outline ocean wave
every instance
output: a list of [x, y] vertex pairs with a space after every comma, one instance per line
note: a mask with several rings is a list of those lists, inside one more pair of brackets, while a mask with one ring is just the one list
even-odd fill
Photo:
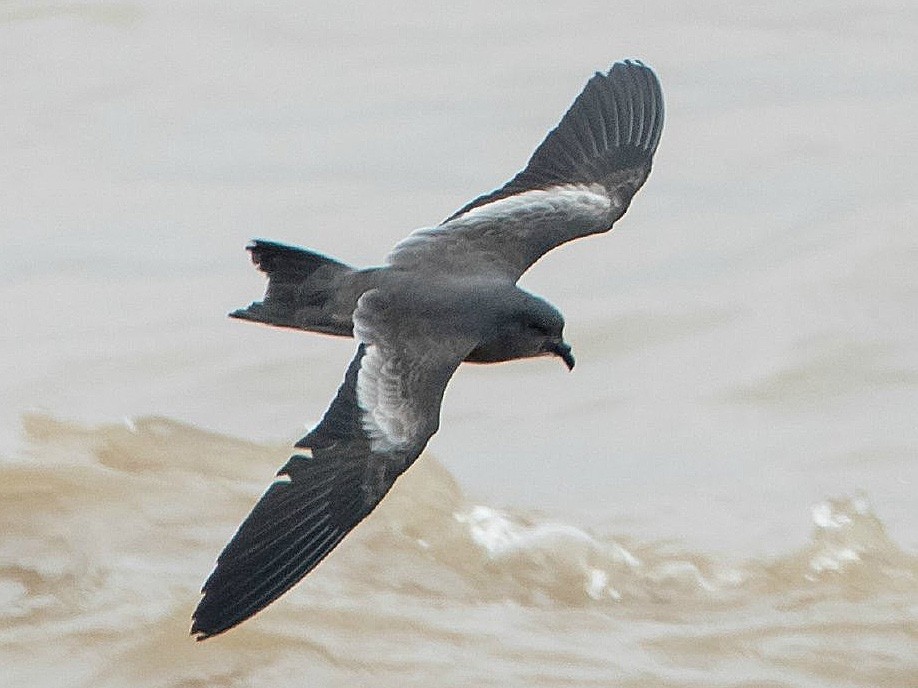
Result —
[[[680, 596], [722, 600], [739, 591], [756, 589], [783, 592], [798, 590], [843, 594], [880, 594], [892, 588], [916, 584], [916, 559], [893, 544], [864, 496], [827, 500], [812, 507], [813, 532], [808, 546], [772, 560], [725, 563], [698, 552], [680, 551], [671, 544], [637, 542], [627, 537], [604, 537], [570, 524], [547, 520], [469, 501], [445, 467], [427, 455], [402, 478], [378, 510], [342, 545], [333, 558], [359, 559], [358, 578], [398, 589], [407, 587], [457, 599], [505, 599], [534, 604], [626, 604], [632, 600], [655, 600]], [[227, 537], [269, 481], [288, 448], [254, 444], [161, 418], [143, 418], [117, 425], [86, 427], [32, 414], [24, 420], [29, 450], [20, 458], [0, 463], [0, 517], [5, 535], [0, 546], [5, 573], [0, 592], [30, 589], [39, 581], [124, 577], [164, 570], [188, 572], [187, 586], [194, 587]], [[435, 584], [447, 571], [452, 582], [448, 587]]]
[[[264, 661], [251, 655], [281, 638], [324, 659], [333, 674], [350, 655], [340, 649], [349, 633], [397, 633], [449, 646], [471, 642], [494, 623], [493, 615], [556, 624], [573, 614], [588, 614], [577, 623], [661, 624], [751, 613], [754, 624], [773, 624], [773, 609], [806, 609], [824, 624], [825, 610], [865, 599], [892, 599], [896, 610], [918, 590], [918, 560], [892, 542], [864, 496], [828, 500], [812, 507], [813, 534], [805, 548], [771, 559], [731, 562], [666, 544], [598, 534], [577, 526], [478, 503], [465, 496], [446, 468], [427, 455], [405, 474], [379, 508], [307, 579], [254, 620], [212, 642], [241, 654], [189, 654], [188, 624], [201, 585], [221, 548], [287, 455], [287, 447], [248, 443], [159, 417], [89, 428], [36, 414], [25, 418], [26, 452], [0, 460], [0, 657], [24, 685], [49, 685], [39, 663], [60, 669], [61, 658], [48, 648], [70, 648], [77, 656], [104, 644], [108, 660], [86, 659], [86, 671], [64, 685], [193, 685], [192, 676], [215, 676], [221, 660], [243, 667], [245, 657], [263, 669]], [[168, 669], [169, 681], [153, 681], [139, 668], [149, 661], [150, 644], [183, 660]], [[124, 674], [111, 668], [111, 652], [130, 659]], [[664, 644], [667, 652], [689, 652], [663, 637], [646, 641]], [[900, 626], [893, 627], [894, 643], [899, 642]]]

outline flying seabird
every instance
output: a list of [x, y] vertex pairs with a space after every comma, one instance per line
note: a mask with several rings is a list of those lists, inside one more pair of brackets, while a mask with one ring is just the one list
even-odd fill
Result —
[[416, 231], [395, 246], [382, 266], [359, 270], [313, 251], [257, 239], [247, 247], [256, 266], [268, 276], [264, 299], [229, 315], [239, 319], [357, 339], [357, 350], [334, 400], [318, 425], [297, 443], [295, 452], [219, 556], [215, 569], [204, 584], [191, 631], [199, 641], [228, 630], [265, 608], [310, 572], [382, 499], [398, 477], [415, 461], [438, 428], [441, 401], [448, 382], [462, 361], [487, 363], [542, 356], [557, 356], [572, 370], [575, 358], [562, 335], [564, 319], [554, 306], [515, 285], [523, 273], [546, 252], [570, 240], [608, 231], [623, 214], [649, 174], [663, 126], [663, 97], [654, 71], [638, 61], [624, 61], [592, 77], [558, 125], [538, 147], [525, 168], [501, 188], [473, 200], [437, 226]]

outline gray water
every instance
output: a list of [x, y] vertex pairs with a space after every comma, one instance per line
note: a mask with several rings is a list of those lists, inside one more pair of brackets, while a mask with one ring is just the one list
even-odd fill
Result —
[[[0, 319], [0, 495], [0, 659], [21, 685], [460, 685], [913, 686], [918, 520], [914, 502], [918, 448], [918, 302], [915, 173], [918, 157], [918, 12], [911, 3], [627, 4], [352, 4], [342, 8], [306, 3], [7, 3], [0, 4]], [[241, 249], [255, 235], [306, 245], [359, 265], [376, 264], [409, 230], [433, 224], [517, 171], [594, 71], [625, 57], [641, 58], [656, 69], [666, 94], [667, 122], [652, 176], [612, 234], [570, 244], [541, 260], [522, 282], [561, 308], [578, 361], [574, 374], [545, 360], [461, 369], [446, 392], [441, 430], [386, 512], [361, 529], [289, 596], [229, 635], [197, 646], [185, 637], [199, 587], [224, 542], [287, 456], [287, 445], [321, 417], [353, 352], [353, 342], [230, 322], [224, 314], [259, 297], [264, 285]]]

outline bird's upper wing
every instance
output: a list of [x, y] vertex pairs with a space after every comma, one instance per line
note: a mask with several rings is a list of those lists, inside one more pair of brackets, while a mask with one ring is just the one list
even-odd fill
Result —
[[354, 317], [358, 351], [333, 402], [318, 425], [295, 445], [300, 449], [278, 472], [279, 479], [270, 486], [218, 558], [216, 568], [203, 586], [203, 598], [194, 613], [192, 631], [200, 640], [222, 632], [255, 614], [283, 594], [309, 572], [378, 504], [397, 478], [416, 459], [438, 427], [440, 406], [445, 387], [459, 364], [473, 347], [474, 342], [420, 328], [402, 313], [394, 312], [385, 296], [377, 289], [362, 295]]
[[664, 110], [662, 92], [654, 72], [638, 61], [617, 62], [607, 74], [597, 73], [589, 82], [559, 123], [536, 150], [525, 169], [500, 189], [475, 199], [437, 227], [418, 230], [397, 245], [388, 258], [390, 265], [407, 267], [432, 262], [443, 269], [494, 273], [515, 280], [546, 252], [569, 240], [606, 231], [626, 212], [632, 198], [648, 176], [662, 130]]

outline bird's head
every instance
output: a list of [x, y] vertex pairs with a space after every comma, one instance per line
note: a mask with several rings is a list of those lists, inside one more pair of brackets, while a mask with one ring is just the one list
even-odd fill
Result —
[[521, 314], [520, 320], [523, 331], [523, 337], [530, 356], [555, 355], [562, 359], [569, 370], [573, 369], [575, 362], [570, 345], [564, 341], [563, 335], [564, 321], [563, 317], [558, 310], [543, 300], [536, 297], [527, 300], [526, 307]]

